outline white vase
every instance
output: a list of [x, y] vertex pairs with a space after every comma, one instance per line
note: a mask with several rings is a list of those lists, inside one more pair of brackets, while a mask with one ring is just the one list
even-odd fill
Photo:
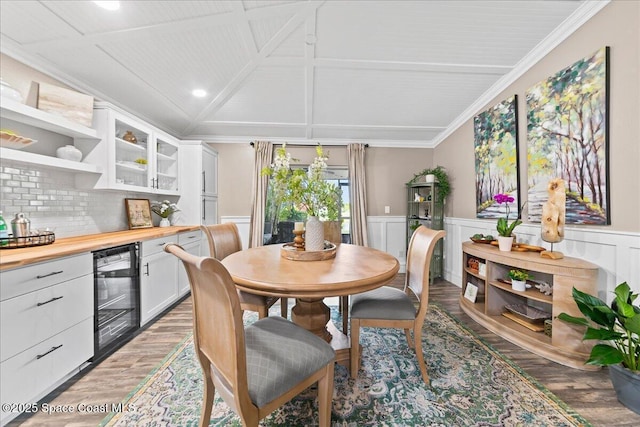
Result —
[[523, 292], [526, 290], [526, 283], [525, 281], [515, 280], [512, 279], [512, 288], [514, 291]]
[[82, 158], [82, 152], [73, 145], [67, 145], [60, 147], [56, 150], [56, 156], [62, 159], [76, 161], [80, 161]]
[[305, 251], [320, 251], [324, 250], [324, 227], [323, 223], [319, 220], [317, 216], [309, 216], [306, 223], [305, 234]]
[[169, 227], [171, 225], [169, 219], [167, 218], [162, 218], [159, 224], [159, 227]]
[[502, 236], [498, 236], [497, 239], [498, 239], [499, 247], [500, 251], [505, 251], [510, 252], [511, 250], [514, 238], [513, 236], [507, 237]]

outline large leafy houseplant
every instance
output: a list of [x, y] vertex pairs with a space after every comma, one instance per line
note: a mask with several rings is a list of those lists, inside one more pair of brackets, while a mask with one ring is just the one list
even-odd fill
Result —
[[296, 210], [303, 211], [309, 216], [316, 216], [322, 219], [337, 219], [341, 201], [341, 192], [338, 186], [325, 180], [324, 176], [327, 165], [328, 156], [324, 152], [322, 146], [318, 145], [316, 149], [316, 157], [307, 170], [300, 168], [295, 169], [291, 167], [292, 156], [286, 150], [286, 144], [277, 149], [273, 164], [263, 169], [261, 173], [270, 177], [273, 194], [278, 211], [284, 204], [291, 203]]
[[638, 375], [640, 371], [640, 307], [633, 304], [639, 295], [632, 293], [628, 284], [624, 281], [615, 288], [615, 297], [610, 306], [600, 299], [573, 288], [572, 293], [573, 298], [581, 312], [586, 318], [572, 316], [566, 313], [562, 313], [557, 317], [565, 322], [586, 326], [586, 331], [582, 340], [598, 340], [602, 341], [593, 347], [589, 358], [586, 363], [599, 366], [607, 366], [621, 363], [625, 367]]

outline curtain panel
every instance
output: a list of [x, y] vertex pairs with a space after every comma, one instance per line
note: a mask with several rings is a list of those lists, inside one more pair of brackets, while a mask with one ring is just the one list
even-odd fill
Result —
[[263, 245], [264, 223], [266, 204], [268, 180], [268, 176], [262, 176], [261, 172], [263, 168], [267, 167], [271, 164], [273, 153], [273, 146], [271, 142], [265, 141], [256, 141], [254, 144], [255, 158], [253, 175], [252, 196], [253, 203], [251, 213], [250, 226], [249, 247], [257, 247]]
[[352, 244], [364, 246], [368, 246], [367, 227], [366, 217], [367, 213], [366, 186], [365, 163], [364, 164], [365, 152], [365, 144], [354, 143], [348, 145], [347, 153], [349, 170], [348, 170], [350, 190], [351, 224], [351, 240]]

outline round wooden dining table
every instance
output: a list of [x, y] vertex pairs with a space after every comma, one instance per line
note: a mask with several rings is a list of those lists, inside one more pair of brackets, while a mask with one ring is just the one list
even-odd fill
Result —
[[327, 260], [313, 261], [290, 260], [281, 256], [281, 244], [252, 248], [234, 253], [223, 259], [222, 263], [227, 269], [240, 290], [255, 294], [280, 297], [297, 298], [291, 314], [293, 322], [330, 342], [336, 352], [336, 358], [339, 363], [348, 363], [350, 346], [348, 338], [336, 328], [330, 318], [330, 311], [323, 301], [325, 297], [345, 296], [372, 290], [388, 283], [395, 277], [399, 269], [399, 261], [388, 253], [372, 248], [348, 244], [338, 244], [335, 257]]

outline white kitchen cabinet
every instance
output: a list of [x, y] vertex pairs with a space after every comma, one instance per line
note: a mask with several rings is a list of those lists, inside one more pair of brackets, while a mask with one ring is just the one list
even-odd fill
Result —
[[[2, 402], [18, 404], [36, 402], [80, 369], [93, 355], [94, 324], [93, 307], [94, 296], [93, 279], [93, 260], [89, 252], [1, 272], [0, 292], [1, 340], [0, 374]], [[0, 419], [3, 425], [19, 414], [3, 412]]]
[[217, 181], [218, 155], [216, 151], [204, 145], [199, 141], [182, 141], [180, 146], [181, 180], [192, 184], [198, 183], [198, 185], [189, 185], [183, 186], [179, 203], [182, 211], [181, 217], [184, 224], [210, 225], [218, 223], [218, 186]]
[[202, 194], [212, 196], [217, 196], [218, 192], [217, 183], [218, 159], [217, 153], [207, 148], [203, 147], [202, 152], [202, 171], [203, 179], [202, 181], [203, 185], [201, 191]]
[[202, 199], [202, 210], [201, 225], [211, 225], [217, 223], [218, 211], [218, 204], [217, 197], [203, 196]]
[[146, 123], [108, 104], [98, 103], [94, 111], [94, 126], [102, 139], [99, 145], [87, 155], [85, 161], [101, 166], [104, 172], [92, 188], [100, 188], [168, 195], [178, 195], [179, 181], [179, 144], [178, 140]]
[[142, 242], [140, 269], [141, 278], [140, 283], [140, 320], [141, 326], [149, 322], [178, 299], [178, 258], [164, 251], [164, 245], [171, 242], [177, 242], [177, 236], [168, 236]]
[[3, 97], [0, 103], [0, 116], [2, 120], [2, 127], [14, 130], [22, 137], [38, 140], [38, 142], [19, 150], [14, 148], [0, 147], [0, 157], [4, 160], [11, 160], [33, 165], [83, 174], [86, 180], [86, 175], [98, 175], [102, 173], [102, 168], [98, 165], [92, 164], [85, 161], [76, 162], [57, 158], [54, 153], [58, 147], [68, 144], [73, 144], [82, 151], [84, 156], [90, 151], [95, 148], [100, 139], [96, 130], [77, 123], [60, 116], [43, 111]]
[[[189, 253], [196, 256], [201, 256], [201, 251], [200, 247], [202, 240], [202, 233], [200, 230], [186, 233], [181, 233], [178, 237], [178, 244], [183, 247], [184, 250]], [[190, 286], [186, 270], [180, 260], [178, 263], [178, 296], [181, 297], [190, 291]]]

